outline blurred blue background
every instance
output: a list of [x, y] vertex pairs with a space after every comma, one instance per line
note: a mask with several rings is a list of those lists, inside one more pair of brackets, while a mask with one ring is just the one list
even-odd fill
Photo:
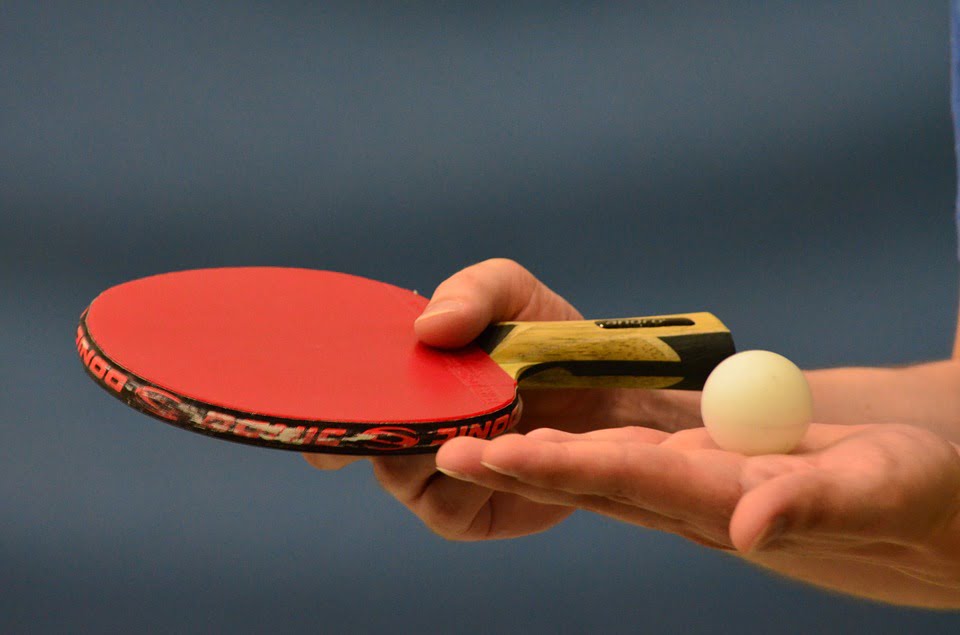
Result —
[[712, 309], [734, 330], [740, 348], [771, 347], [809, 368], [842, 364], [898, 364], [949, 356], [957, 297], [953, 141], [948, 107], [948, 3], [739, 1], [720, 3], [504, 2], [314, 3], [233, 1], [150, 3], [0, 2], [0, 373], [0, 506], [0, 629], [4, 632], [628, 632], [851, 633], [958, 632], [960, 616], [891, 608], [833, 596], [767, 575], [684, 541], [584, 514], [543, 535], [507, 542], [456, 545], [435, 537], [378, 488], [364, 464], [331, 475], [312, 471], [298, 456], [219, 442], [164, 426], [126, 409], [89, 383], [72, 351], [76, 317], [101, 289], [124, 280], [166, 270], [230, 264], [290, 265], [348, 271], [427, 292], [455, 269], [492, 255], [516, 258], [593, 317]]

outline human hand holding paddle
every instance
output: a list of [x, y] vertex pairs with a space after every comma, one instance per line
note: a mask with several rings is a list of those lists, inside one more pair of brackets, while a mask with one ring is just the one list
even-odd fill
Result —
[[[572, 513], [572, 508], [537, 503], [518, 495], [495, 491], [438, 473], [435, 456], [370, 457], [376, 477], [387, 490], [425, 522], [434, 531], [451, 539], [470, 540], [513, 537], [545, 530]], [[480, 335], [489, 324], [504, 321], [583, 320], [579, 312], [520, 265], [509, 260], [493, 259], [471, 266], [451, 276], [437, 288], [427, 308], [415, 325], [417, 335], [426, 345], [451, 349], [461, 347]], [[644, 424], [673, 430], [699, 425], [698, 394], [685, 391], [665, 391], [622, 389], [522, 390], [523, 412], [515, 431], [524, 433], [544, 426], [576, 433], [611, 427]], [[324, 454], [304, 454], [306, 460], [319, 469], [338, 469], [359, 458]]]

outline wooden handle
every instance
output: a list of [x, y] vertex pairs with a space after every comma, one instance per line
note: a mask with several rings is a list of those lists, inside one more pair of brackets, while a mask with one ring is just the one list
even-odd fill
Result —
[[491, 325], [476, 342], [525, 388], [616, 387], [700, 390], [714, 367], [736, 351], [730, 331], [712, 313], [695, 313], [619, 319], [545, 322], [505, 322]]

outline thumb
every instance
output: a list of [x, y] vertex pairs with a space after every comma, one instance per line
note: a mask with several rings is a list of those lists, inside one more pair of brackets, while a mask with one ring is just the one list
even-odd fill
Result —
[[903, 543], [929, 540], [930, 535], [949, 523], [954, 509], [960, 467], [955, 446], [933, 433], [915, 427], [885, 424], [853, 430], [845, 439], [846, 446], [832, 445], [836, 452], [827, 462], [827, 454], [821, 453], [816, 466], [798, 457], [774, 457], [770, 460], [755, 462], [756, 469], [745, 470], [741, 475], [742, 496], [730, 520], [730, 538], [738, 550], [746, 552], [764, 548], [785, 534], [793, 538], [815, 538], [820, 542], [840, 537]]
[[788, 533], [802, 532], [823, 524], [831, 524], [851, 511], [848, 506], [854, 501], [842, 501], [830, 493], [837, 490], [827, 474], [820, 470], [811, 469], [781, 475], [763, 483], [745, 494], [736, 507], [730, 521], [730, 538], [737, 550], [744, 553], [761, 550], [775, 545], [778, 540]]
[[540, 285], [534, 276], [517, 263], [504, 259], [491, 259], [468, 267], [454, 274], [438, 286], [430, 302], [415, 324], [416, 335], [424, 344], [444, 348], [454, 348], [464, 346], [475, 339], [492, 322], [517, 318], [528, 305]]
[[415, 332], [419, 340], [425, 344], [441, 348], [457, 348], [465, 345], [477, 337], [488, 324], [489, 319], [475, 303], [471, 303], [469, 299], [436, 294], [414, 324]]
[[787, 535], [824, 531], [829, 533], [853, 530], [857, 526], [862, 525], [874, 515], [865, 489], [855, 479], [843, 478], [821, 469], [811, 468], [777, 476], [748, 491], [740, 500], [730, 519], [730, 539], [737, 550], [745, 553], [775, 547], [778, 540]]

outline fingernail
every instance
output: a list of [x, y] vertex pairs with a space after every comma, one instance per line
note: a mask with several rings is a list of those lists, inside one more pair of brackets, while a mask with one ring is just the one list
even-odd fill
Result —
[[451, 470], [445, 468], [437, 467], [436, 470], [452, 478], [459, 480], [470, 481], [471, 479], [466, 475], [457, 471]]
[[782, 537], [785, 532], [786, 526], [786, 522], [785, 518], [781, 516], [774, 519], [768, 526], [764, 532], [762, 532], [754, 542], [750, 549], [751, 552], [762, 551], [766, 549]]
[[510, 471], [499, 466], [494, 465], [486, 462], [481, 461], [480, 464], [484, 467], [490, 470], [509, 477], [514, 478], [518, 478], [517, 474]]
[[459, 311], [463, 306], [462, 302], [454, 300], [443, 300], [429, 304], [422, 314], [417, 319], [417, 321], [433, 318], [442, 315]]

